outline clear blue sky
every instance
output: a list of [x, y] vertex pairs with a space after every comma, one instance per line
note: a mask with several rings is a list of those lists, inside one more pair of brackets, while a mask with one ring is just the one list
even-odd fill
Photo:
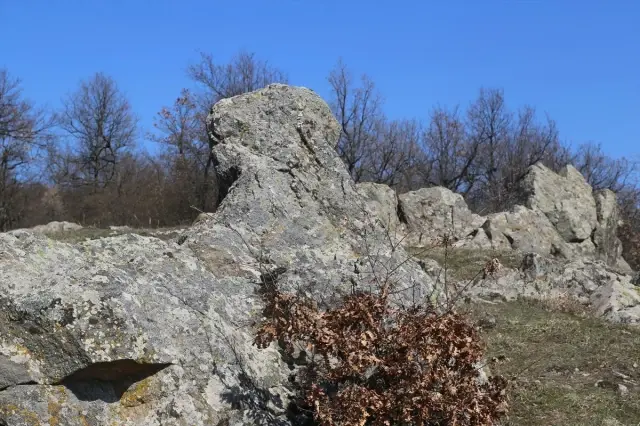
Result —
[[153, 115], [164, 105], [169, 105], [189, 82], [185, 75], [186, 64], [198, 58], [198, 51], [210, 52], [223, 63], [241, 48], [251, 51], [288, 72], [292, 84], [310, 87], [326, 98], [328, 94], [327, 74], [340, 55], [355, 73], [368, 72], [385, 97], [389, 117], [424, 117], [435, 103], [466, 106], [483, 86], [504, 88], [508, 104], [515, 107], [528, 103], [556, 118], [563, 138], [576, 143], [589, 140], [601, 142], [608, 153], [617, 157], [640, 153], [640, 2], [631, 0], [430, 1], [298, 0], [155, 0], [0, 0], [0, 63], [23, 80], [26, 94], [38, 103], [56, 106], [63, 94], [77, 87], [78, 82], [99, 70], [112, 75], [127, 94], [146, 128], [151, 126]]

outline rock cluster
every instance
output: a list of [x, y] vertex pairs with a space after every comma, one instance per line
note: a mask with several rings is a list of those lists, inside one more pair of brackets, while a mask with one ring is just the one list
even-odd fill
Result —
[[287, 401], [293, 392], [289, 377], [295, 367], [284, 361], [276, 346], [260, 351], [252, 344], [255, 323], [261, 319], [262, 303], [256, 291], [267, 278], [277, 280], [280, 287], [313, 297], [322, 307], [332, 306], [344, 295], [358, 288], [371, 289], [387, 279], [400, 285], [394, 302], [422, 301], [441, 285], [432, 270], [440, 266], [434, 261], [417, 261], [409, 256], [406, 247], [423, 246], [446, 230], [457, 236], [462, 247], [523, 252], [523, 267], [507, 271], [499, 280], [483, 280], [474, 290], [479, 298], [495, 291], [508, 297], [521, 282], [558, 291], [569, 290], [589, 302], [597, 300], [602, 314], [616, 320], [633, 321], [639, 293], [627, 294], [632, 277], [619, 271], [624, 266], [615, 232], [617, 221], [614, 196], [606, 192], [594, 194], [572, 167], [560, 176], [535, 165], [527, 178], [526, 203], [508, 212], [483, 217], [470, 212], [461, 196], [439, 187], [398, 195], [385, 185], [354, 184], [333, 148], [341, 131], [327, 104], [311, 90], [278, 84], [216, 103], [207, 120], [214, 151], [222, 205], [215, 214], [204, 214], [179, 236], [168, 241], [130, 233], [71, 244], [49, 239], [41, 232], [21, 230], [0, 234], [0, 425], [226, 425], [293, 424]]
[[593, 191], [584, 178], [573, 166], [568, 165], [558, 174], [541, 164], [531, 166], [524, 180], [520, 196], [523, 202], [514, 206], [511, 210], [482, 216], [472, 213], [461, 195], [441, 187], [424, 188], [398, 195], [386, 185], [367, 183], [358, 184], [358, 191], [367, 198], [370, 209], [379, 211], [379, 219], [383, 225], [397, 235], [402, 235], [403, 245], [428, 247], [446, 234], [457, 240], [456, 246], [482, 249], [509, 250], [538, 253], [544, 256], [567, 259], [589, 258], [603, 261], [609, 266], [617, 268], [623, 272], [630, 272], [630, 268], [623, 258], [621, 244], [616, 234], [619, 220], [615, 194], [611, 190]]
[[[522, 261], [520, 268], [506, 268], [500, 274], [472, 283], [457, 283], [468, 288], [468, 293], [481, 297], [494, 296], [509, 299], [524, 296], [538, 298], [553, 298], [570, 296], [591, 307], [599, 314], [613, 321], [633, 323], [640, 323], [640, 293], [630, 267], [622, 256], [621, 243], [616, 234], [620, 220], [615, 195], [611, 190], [593, 191], [580, 173], [570, 164], [557, 174], [540, 163], [529, 168], [521, 189], [520, 198], [522, 202], [508, 211], [479, 216], [471, 212], [461, 195], [439, 187], [422, 189], [398, 195], [387, 186], [370, 183], [357, 184], [359, 192], [367, 198], [370, 211], [379, 211], [379, 221], [398, 241], [407, 246], [425, 248], [424, 255], [429, 257], [429, 247], [436, 245], [443, 235], [450, 235], [454, 242], [451, 248], [483, 253], [489, 259], [520, 254]], [[430, 262], [426, 269], [434, 278], [442, 276], [442, 266]]]

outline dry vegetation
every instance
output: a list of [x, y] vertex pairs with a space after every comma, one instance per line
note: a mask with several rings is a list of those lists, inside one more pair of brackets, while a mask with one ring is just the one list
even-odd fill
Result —
[[390, 285], [386, 282], [375, 294], [355, 293], [344, 298], [342, 306], [322, 312], [312, 302], [290, 294], [280, 292], [274, 283], [264, 280], [265, 320], [258, 331], [255, 342], [262, 349], [277, 340], [290, 356], [294, 351], [294, 343], [301, 343], [311, 356], [296, 380], [299, 392], [298, 409], [313, 413], [313, 418], [319, 425], [370, 425], [375, 426], [403, 424], [412, 425], [490, 425], [504, 415], [508, 406], [505, 391], [506, 381], [498, 375], [482, 380], [478, 369], [483, 357], [483, 346], [476, 329], [466, 318], [452, 311], [441, 313], [429, 306], [417, 306], [407, 309], [392, 309], [389, 300]]
[[[598, 318], [587, 308], [570, 298], [542, 300], [521, 299], [507, 302], [500, 301], [468, 304], [459, 308], [480, 327], [482, 339], [486, 342], [490, 373], [502, 375], [509, 380], [508, 392], [510, 407], [508, 415], [500, 424], [517, 426], [538, 425], [614, 425], [637, 426], [640, 421], [640, 331], [638, 327], [614, 324]], [[496, 257], [507, 267], [514, 268], [520, 266], [521, 256], [513, 252], [502, 253], [491, 251], [436, 248], [421, 253], [422, 257], [434, 259], [443, 265], [446, 261], [450, 278], [469, 280], [476, 276], [488, 259]]]
[[471, 316], [492, 326], [483, 329], [482, 336], [486, 341], [490, 370], [511, 380], [508, 392], [511, 404], [509, 415], [502, 424], [517, 426], [539, 425], [586, 426], [616, 425], [637, 426], [640, 421], [640, 328], [614, 324], [586, 315], [566, 312], [539, 302], [520, 300], [512, 302], [479, 305], [470, 307]]

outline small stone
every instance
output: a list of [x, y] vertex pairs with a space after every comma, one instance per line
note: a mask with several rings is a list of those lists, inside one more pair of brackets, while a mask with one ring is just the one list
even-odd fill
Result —
[[618, 384], [618, 391], [621, 396], [626, 396], [629, 392], [628, 387], [622, 384]]

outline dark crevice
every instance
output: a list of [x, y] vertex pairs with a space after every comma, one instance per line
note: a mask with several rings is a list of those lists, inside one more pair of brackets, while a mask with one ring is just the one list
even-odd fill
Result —
[[559, 248], [554, 244], [552, 244], [549, 254], [553, 257], [561, 257], [562, 255], [562, 250]]
[[278, 168], [275, 170], [282, 173], [286, 173], [288, 174], [292, 177], [295, 178], [295, 176], [291, 168]]
[[[18, 386], [36, 385], [38, 384], [36, 381], [30, 380], [28, 381], [13, 383], [9, 385], [0, 385], [0, 392], [1, 392], [7, 389]], [[1, 422], [0, 425], [1, 426]]]
[[408, 221], [405, 213], [402, 206], [402, 202], [400, 201], [399, 197], [397, 197], [396, 210], [396, 212], [399, 222], [408, 225]]
[[493, 241], [493, 235], [491, 229], [491, 222], [488, 220], [486, 220], [482, 225], [481, 227], [484, 231], [487, 237], [490, 241]]
[[233, 185], [239, 178], [241, 174], [240, 168], [236, 166], [233, 166], [228, 169], [224, 171], [217, 170], [218, 192], [218, 204], [219, 206], [227, 196], [230, 190]]
[[584, 239], [577, 238], [573, 237], [575, 238], [572, 238], [567, 242], [572, 243], [576, 243], [578, 244], [583, 242], [587, 239], [583, 238]]
[[309, 131], [307, 129], [307, 133], [303, 130], [302, 125], [297, 125], [296, 129], [300, 137], [302, 142], [312, 155], [315, 161], [319, 166], [324, 167], [322, 163], [317, 156], [315, 150], [309, 140], [311, 136]]
[[596, 248], [598, 248], [598, 244], [596, 243], [596, 239], [595, 235], [598, 228], [596, 225], [592, 231], [589, 238]]
[[514, 249], [515, 249], [514, 245], [515, 241], [513, 237], [505, 233], [503, 233], [503, 234], [508, 241], [513, 250]]
[[131, 359], [122, 359], [122, 360], [94, 363], [69, 375], [56, 384], [64, 386], [70, 390], [80, 401], [92, 401], [101, 400], [105, 402], [117, 402], [131, 385], [156, 374], [173, 364], [170, 363], [140, 363]]

